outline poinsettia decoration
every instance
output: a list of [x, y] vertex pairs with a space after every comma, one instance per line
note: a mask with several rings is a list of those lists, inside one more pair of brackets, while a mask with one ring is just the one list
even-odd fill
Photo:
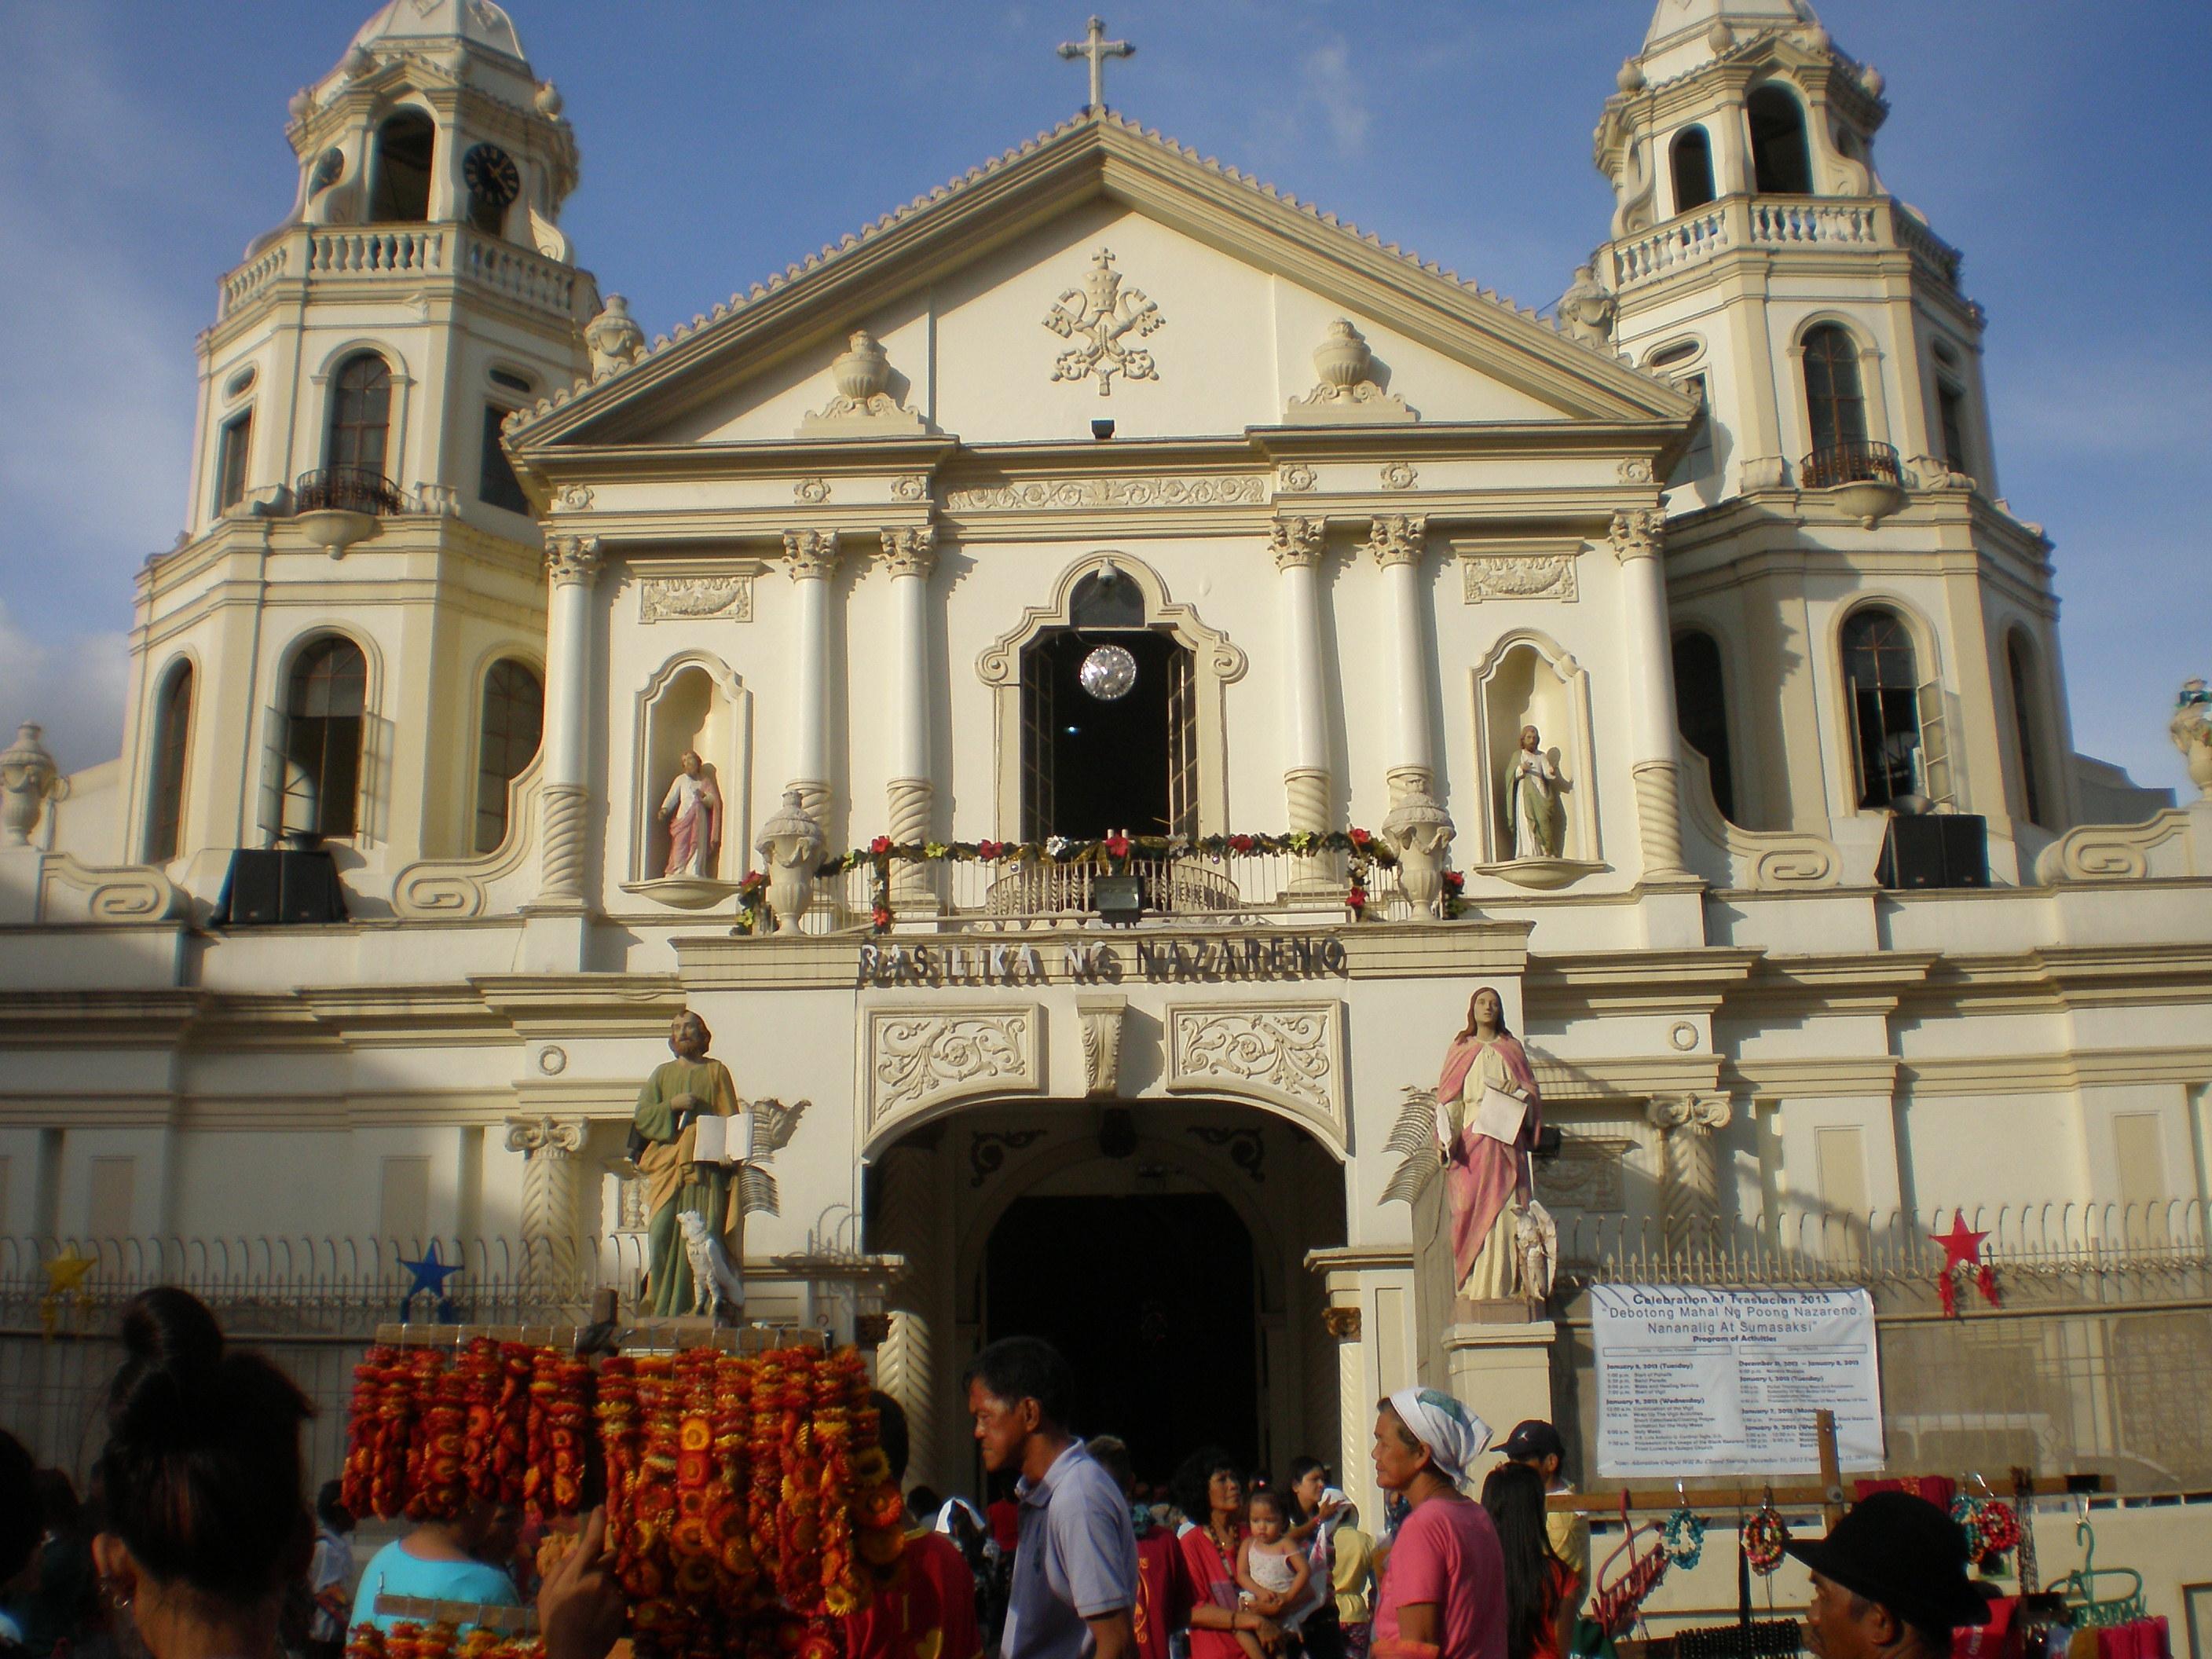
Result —
[[1943, 1247], [1946, 1257], [1936, 1282], [1943, 1314], [1946, 1318], [1958, 1317], [1955, 1276], [1963, 1270], [1971, 1272], [1977, 1290], [1990, 1307], [2000, 1306], [2000, 1298], [1992, 1265], [1982, 1258], [1981, 1250], [1988, 1232], [1967, 1228], [1961, 1211], [1954, 1211], [1954, 1226], [1946, 1233], [1930, 1235], [1933, 1241]]

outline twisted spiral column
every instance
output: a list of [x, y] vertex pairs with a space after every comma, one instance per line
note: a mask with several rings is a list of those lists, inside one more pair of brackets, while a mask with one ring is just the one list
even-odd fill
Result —
[[1683, 874], [1679, 767], [1671, 760], [1634, 763], [1632, 769], [1638, 808], [1639, 849], [1646, 875], [1658, 877]]
[[557, 909], [580, 909], [586, 902], [584, 866], [587, 823], [588, 701], [591, 689], [592, 610], [596, 581], [602, 567], [601, 547], [596, 537], [548, 536], [543, 560], [550, 585], [544, 746], [545, 757], [541, 827], [543, 847], [538, 905]]
[[1664, 1233], [1669, 1254], [1679, 1256], [1693, 1254], [1711, 1244], [1719, 1226], [1718, 1170], [1713, 1136], [1733, 1120], [1733, 1105], [1728, 1096], [1690, 1096], [1656, 1098], [1647, 1108], [1647, 1119], [1662, 1136], [1662, 1198]]
[[1643, 674], [1643, 695], [1633, 700], [1630, 726], [1632, 771], [1635, 780], [1643, 878], [1679, 881], [1688, 878], [1682, 861], [1676, 711], [1674, 690], [1663, 559], [1664, 514], [1655, 507], [1614, 513], [1607, 540], [1622, 570], [1626, 660]]
[[921, 1292], [934, 1219], [929, 1190], [935, 1157], [923, 1148], [902, 1146], [889, 1150], [882, 1162], [876, 1219], [882, 1249], [903, 1255], [908, 1261], [908, 1272], [890, 1294], [889, 1333], [878, 1352], [878, 1384], [903, 1407], [908, 1419], [910, 1449], [908, 1484], [932, 1484], [937, 1478], [939, 1449], [936, 1407], [936, 1344]]
[[579, 903], [582, 902], [588, 790], [580, 785], [547, 786], [541, 793], [541, 859], [540, 902]]

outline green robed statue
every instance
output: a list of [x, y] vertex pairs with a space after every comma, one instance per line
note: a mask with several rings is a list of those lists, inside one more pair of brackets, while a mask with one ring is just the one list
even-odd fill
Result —
[[[649, 1264], [646, 1310], [662, 1316], [691, 1313], [698, 1296], [678, 1217], [684, 1211], [697, 1212], [734, 1266], [743, 1270], [743, 1208], [737, 1164], [696, 1163], [696, 1121], [702, 1115], [736, 1119], [744, 1111], [730, 1073], [721, 1061], [707, 1057], [712, 1036], [702, 1019], [687, 1010], [672, 1021], [668, 1043], [676, 1058], [657, 1067], [641, 1089], [634, 1115], [635, 1134], [645, 1143], [635, 1159], [647, 1186]], [[742, 1145], [742, 1129], [734, 1122], [728, 1127]]]

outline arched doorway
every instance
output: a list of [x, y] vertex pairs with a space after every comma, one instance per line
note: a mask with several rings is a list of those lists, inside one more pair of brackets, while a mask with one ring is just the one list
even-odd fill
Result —
[[886, 1296], [890, 1317], [878, 1376], [924, 1425], [915, 1434], [912, 1477], [949, 1492], [981, 1490], [960, 1374], [985, 1342], [1014, 1334], [1042, 1336], [1066, 1352], [1079, 1376], [1078, 1433], [1114, 1432], [1129, 1442], [1140, 1479], [1164, 1481], [1183, 1455], [1216, 1440], [1264, 1468], [1304, 1453], [1333, 1459], [1339, 1439], [1336, 1342], [1323, 1326], [1326, 1288], [1306, 1256], [1346, 1243], [1345, 1168], [1329, 1148], [1286, 1118], [1224, 1101], [1156, 1099], [976, 1102], [932, 1117], [872, 1150], [866, 1214], [867, 1249], [900, 1256], [905, 1265]]

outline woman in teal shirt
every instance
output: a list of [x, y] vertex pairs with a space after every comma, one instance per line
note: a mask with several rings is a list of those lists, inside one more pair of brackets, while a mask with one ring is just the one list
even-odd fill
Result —
[[505, 1607], [520, 1604], [516, 1588], [506, 1572], [476, 1558], [495, 1530], [499, 1513], [495, 1505], [471, 1499], [461, 1515], [452, 1520], [428, 1522], [378, 1551], [362, 1576], [353, 1609], [352, 1626], [368, 1622], [387, 1630], [400, 1620], [395, 1616], [374, 1613], [378, 1595], [434, 1599], [453, 1602]]

